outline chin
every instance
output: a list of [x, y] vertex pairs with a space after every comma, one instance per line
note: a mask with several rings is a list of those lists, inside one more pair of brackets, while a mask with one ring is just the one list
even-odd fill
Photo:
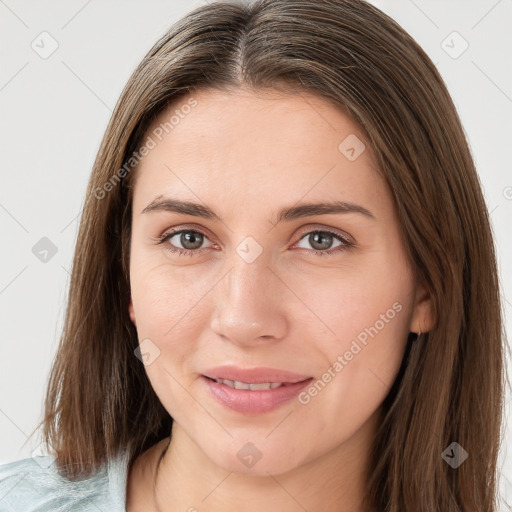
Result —
[[[242, 475], [263, 476], [276, 475], [289, 472], [299, 467], [302, 463], [295, 458], [284, 458], [276, 448], [270, 448], [259, 450], [251, 443], [245, 443], [241, 448], [236, 451], [234, 457], [232, 451], [227, 451], [222, 454], [217, 453], [211, 454], [210, 458], [214, 464], [226, 471]], [[266, 450], [271, 450], [271, 454], [265, 454]]]

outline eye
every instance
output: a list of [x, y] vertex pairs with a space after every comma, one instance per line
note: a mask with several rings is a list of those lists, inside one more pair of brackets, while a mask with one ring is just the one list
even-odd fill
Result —
[[[205, 234], [196, 230], [187, 229], [183, 229], [170, 232], [163, 235], [159, 238], [158, 243], [169, 242], [167, 249], [172, 252], [181, 255], [189, 255], [191, 256], [202, 251], [202, 249], [198, 250], [203, 242], [207, 238]], [[178, 243], [181, 247], [173, 245]], [[170, 243], [175, 237], [177, 239]]]
[[[199, 231], [190, 229], [182, 229], [165, 233], [158, 239], [157, 244], [168, 242], [167, 249], [171, 252], [180, 255], [192, 255], [200, 253], [204, 248], [201, 247], [205, 239], [208, 240], [208, 236]], [[301, 237], [298, 243], [305, 241], [314, 248], [309, 251], [319, 256], [331, 255], [347, 249], [353, 246], [353, 243], [343, 236], [337, 233], [327, 230], [321, 230], [317, 229], [306, 233]], [[337, 240], [340, 243], [332, 248], [332, 243]], [[304, 247], [297, 246], [303, 250]], [[180, 247], [175, 245], [180, 243]]]
[[[312, 253], [319, 256], [331, 255], [346, 250], [353, 246], [353, 243], [341, 235], [327, 230], [315, 230], [307, 232], [300, 240], [299, 243], [305, 241], [313, 247]], [[334, 249], [331, 249], [333, 243], [333, 239], [339, 241], [338, 245], [334, 246]]]

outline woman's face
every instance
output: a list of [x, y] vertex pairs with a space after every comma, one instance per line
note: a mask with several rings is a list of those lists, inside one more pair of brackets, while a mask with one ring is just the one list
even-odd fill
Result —
[[[400, 367], [409, 331], [428, 330], [428, 298], [414, 282], [401, 237], [391, 194], [377, 170], [371, 147], [356, 124], [340, 109], [315, 96], [246, 91], [233, 93], [202, 89], [163, 112], [148, 131], [134, 189], [130, 269], [132, 300], [129, 313], [137, 329], [145, 367], [153, 388], [182, 433], [216, 465], [230, 471], [255, 474], [282, 473], [329, 454], [353, 454], [368, 447], [382, 401], [388, 393]], [[246, 383], [274, 383], [271, 389], [247, 389], [233, 380]], [[320, 203], [339, 204], [337, 209], [305, 206]], [[233, 381], [215, 384], [204, 375]], [[261, 369], [253, 374], [243, 370]]]

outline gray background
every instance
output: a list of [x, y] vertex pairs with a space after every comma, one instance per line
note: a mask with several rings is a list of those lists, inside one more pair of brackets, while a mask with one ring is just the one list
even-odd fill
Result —
[[[145, 53], [173, 22], [203, 1], [131, 1], [69, 0], [65, 2], [0, 0], [0, 102], [1, 106], [0, 129], [1, 158], [0, 205], [1, 260], [0, 271], [0, 329], [2, 333], [0, 367], [0, 464], [40, 452], [38, 435], [26, 440], [39, 420], [46, 381], [62, 325], [70, 269], [83, 198], [96, 151], [114, 106], [128, 77]], [[428, 53], [446, 81], [463, 122], [480, 175], [496, 237], [503, 290], [507, 332], [511, 333], [512, 285], [512, 245], [509, 233], [512, 214], [512, 179], [510, 150], [512, 121], [512, 0], [377, 0], [372, 2], [399, 22]], [[507, 394], [507, 429], [501, 452], [502, 494], [512, 504], [512, 439], [511, 396]], [[512, 510], [504, 501], [502, 510]]]

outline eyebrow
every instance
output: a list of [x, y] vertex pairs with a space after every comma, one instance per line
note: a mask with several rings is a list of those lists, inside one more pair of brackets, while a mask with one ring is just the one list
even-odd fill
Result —
[[[342, 201], [334, 201], [330, 202], [306, 203], [282, 208], [278, 213], [276, 217], [271, 217], [268, 221], [275, 226], [283, 221], [289, 221], [305, 217], [332, 214], [358, 213], [374, 220], [376, 219], [372, 212], [361, 206], [353, 203]], [[221, 218], [208, 206], [192, 202], [180, 200], [173, 198], [158, 196], [147, 206], [142, 210], [141, 214], [157, 211], [163, 211], [174, 212], [197, 217], [224, 222]]]

